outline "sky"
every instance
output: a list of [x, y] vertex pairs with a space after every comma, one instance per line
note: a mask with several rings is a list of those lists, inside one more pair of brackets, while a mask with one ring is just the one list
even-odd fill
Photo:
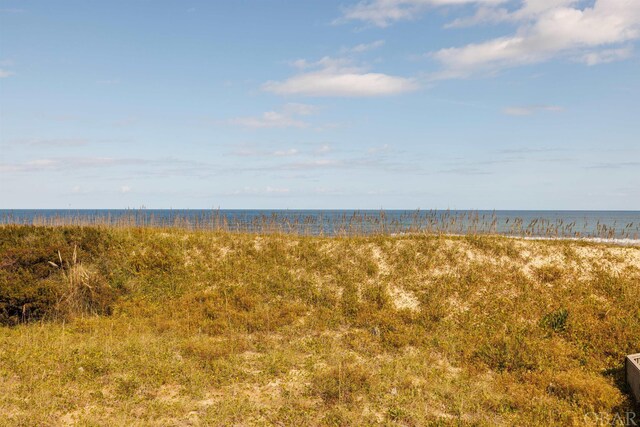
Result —
[[374, 209], [513, 209], [640, 210], [640, 0], [245, 0], [223, 1], [160, 0], [58, 1], [0, 0], [0, 209], [35, 208], [71, 208]]

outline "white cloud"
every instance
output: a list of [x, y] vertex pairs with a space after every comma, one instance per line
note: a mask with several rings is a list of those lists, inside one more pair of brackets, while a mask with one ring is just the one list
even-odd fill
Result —
[[292, 149], [281, 150], [277, 150], [273, 152], [273, 155], [278, 157], [289, 156], [297, 155], [299, 152], [299, 150], [294, 148], [290, 148]]
[[15, 74], [15, 73], [12, 72], [4, 69], [0, 69], [0, 78], [6, 78], [11, 76]]
[[513, 106], [507, 107], [503, 109], [503, 113], [507, 115], [516, 116], [528, 116], [542, 111], [553, 112], [558, 112], [563, 111], [563, 107], [552, 105], [532, 105], [528, 106]]
[[22, 163], [0, 163], [0, 172], [32, 172], [48, 170], [61, 171], [75, 171], [82, 168], [113, 167], [131, 165], [140, 165], [148, 162], [141, 159], [123, 159], [107, 157], [59, 157], [57, 158], [46, 158], [30, 160]]
[[497, 23], [510, 20], [512, 15], [510, 13], [507, 9], [502, 8], [480, 7], [473, 16], [467, 17], [457, 18], [453, 21], [445, 25], [445, 28], [464, 28], [482, 24]]
[[379, 27], [385, 27], [396, 21], [415, 19], [421, 13], [430, 8], [442, 6], [451, 6], [471, 4], [497, 4], [502, 3], [506, 0], [365, 0], [344, 9], [342, 17], [335, 22], [338, 23], [352, 20], [363, 21]]
[[318, 111], [318, 107], [313, 105], [298, 103], [288, 103], [284, 105], [282, 109], [285, 114], [295, 115], [306, 116], [314, 114]]
[[270, 193], [272, 194], [274, 193], [279, 194], [283, 194], [291, 192], [289, 188], [278, 188], [267, 186], [265, 190], [266, 193]]
[[579, 59], [580, 61], [585, 63], [590, 66], [604, 63], [608, 63], [612, 62], [626, 59], [632, 56], [633, 50], [631, 46], [621, 48], [613, 49], [607, 49], [599, 51], [591, 52], [582, 55]]
[[367, 150], [369, 154], [374, 154], [388, 151], [389, 149], [390, 151], [390, 146], [387, 144], [383, 144], [385, 145], [370, 148]]
[[26, 166], [28, 166], [36, 168], [45, 168], [53, 166], [58, 164], [59, 163], [55, 160], [51, 159], [38, 159], [26, 162]]
[[518, 2], [522, 6], [518, 9], [512, 10], [502, 7], [497, 7], [497, 4], [491, 5], [480, 5], [473, 16], [469, 17], [458, 18], [444, 27], [446, 28], [459, 28], [472, 26], [482, 24], [494, 24], [504, 22], [515, 23], [533, 20], [548, 11], [556, 8], [572, 6], [578, 2], [577, 0], [523, 0]]
[[276, 195], [285, 195], [291, 193], [290, 188], [278, 187], [274, 187], [268, 186], [263, 188], [249, 187], [248, 186], [241, 189], [230, 192], [229, 195], [244, 195], [253, 196]]
[[362, 53], [374, 50], [384, 46], [385, 42], [384, 40], [378, 40], [373, 42], [360, 44], [350, 47], [343, 48], [339, 51], [344, 54], [352, 53], [355, 54]]
[[281, 82], [268, 82], [263, 86], [264, 90], [283, 95], [331, 96], [358, 97], [393, 95], [416, 90], [417, 86], [413, 80], [379, 73], [365, 73], [361, 74], [349, 73], [314, 72], [298, 75]]
[[233, 151], [231, 154], [236, 156], [245, 157], [284, 157], [295, 156], [300, 153], [298, 149], [294, 148], [285, 149], [269, 151], [267, 150], [261, 150], [248, 147], [244, 147]]
[[416, 90], [420, 87], [414, 79], [379, 73], [370, 72], [366, 66], [355, 63], [355, 54], [378, 48], [384, 44], [383, 39], [366, 44], [362, 44], [349, 48], [343, 48], [339, 57], [326, 56], [316, 61], [309, 61], [305, 59], [300, 59], [290, 62], [290, 65], [297, 69], [299, 73], [283, 81], [268, 81], [261, 86], [263, 90], [281, 95], [291, 95], [325, 97], [369, 97], [394, 95]]
[[128, 185], [124, 185], [120, 187], [120, 192], [124, 194], [125, 193], [129, 193], [131, 191], [131, 187]]
[[93, 188], [89, 188], [82, 185], [74, 185], [71, 190], [71, 194], [76, 195], [85, 195], [95, 193], [95, 191]]
[[126, 117], [121, 119], [113, 121], [112, 124], [116, 126], [123, 127], [132, 126], [139, 123], [141, 121], [136, 117]]
[[325, 57], [318, 61], [309, 63], [305, 60], [297, 60], [292, 64], [300, 70], [314, 69], [311, 71], [303, 72], [283, 81], [269, 81], [263, 85], [263, 90], [281, 95], [326, 96], [349, 97], [366, 97], [392, 95], [408, 92], [418, 89], [417, 83], [411, 79], [384, 74], [367, 72], [364, 68], [354, 66], [349, 58], [339, 58]]
[[10, 141], [10, 145], [27, 146], [57, 147], [72, 146], [83, 146], [88, 144], [89, 140], [81, 138], [24, 138], [22, 139], [17, 139]]
[[314, 151], [315, 154], [325, 154], [331, 151], [331, 147], [327, 144], [323, 144]]
[[308, 61], [305, 59], [300, 59], [290, 62], [290, 65], [300, 70], [313, 69], [311, 68], [322, 69], [330, 71], [346, 70], [346, 69], [355, 71], [360, 70], [360, 68], [354, 67], [351, 59], [344, 57], [336, 57], [326, 56], [315, 62]]
[[334, 159], [313, 159], [309, 160], [293, 163], [284, 164], [277, 167], [278, 169], [283, 170], [307, 170], [323, 168], [330, 168], [339, 167], [343, 166], [344, 162], [340, 160]]
[[292, 117], [282, 113], [274, 111], [269, 111], [264, 113], [259, 117], [241, 117], [228, 120], [230, 124], [251, 128], [284, 128], [293, 127], [302, 128], [308, 126], [305, 122], [292, 118]]
[[575, 4], [579, 6], [582, 3], [574, 0], [525, 0], [521, 8], [511, 12], [497, 9], [493, 15], [487, 11], [483, 11], [484, 18], [472, 18], [470, 23], [476, 23], [483, 19], [491, 21], [510, 21], [517, 24], [516, 32], [510, 36], [496, 38], [485, 42], [469, 44], [463, 47], [441, 49], [431, 55], [444, 66], [444, 71], [434, 74], [433, 79], [466, 77], [476, 72], [491, 72], [504, 68], [544, 61], [560, 55], [568, 54], [575, 57], [578, 53], [583, 55], [583, 61], [590, 65], [622, 59], [631, 55], [630, 50], [610, 46], [631, 41], [640, 38], [640, 0], [596, 0], [592, 7], [581, 8], [568, 6]]
[[228, 120], [229, 124], [250, 128], [304, 128], [309, 126], [309, 123], [299, 119], [298, 116], [307, 116], [317, 112], [317, 107], [310, 105], [298, 103], [287, 103], [278, 111], [268, 111], [257, 117], [239, 117]]
[[464, 78], [474, 74], [490, 74], [502, 69], [546, 61], [560, 56], [593, 65], [627, 59], [633, 54], [630, 42], [640, 39], [640, 0], [406, 0], [364, 0], [344, 9], [342, 20], [360, 20], [382, 27], [398, 21], [413, 19], [426, 10], [457, 5], [471, 7], [474, 12], [470, 17], [457, 18], [444, 27], [451, 28], [467, 27], [482, 24], [506, 24], [516, 28], [511, 34], [480, 42], [475, 42], [459, 47], [450, 47], [433, 52], [429, 55], [442, 64], [442, 71], [431, 74], [431, 79]]

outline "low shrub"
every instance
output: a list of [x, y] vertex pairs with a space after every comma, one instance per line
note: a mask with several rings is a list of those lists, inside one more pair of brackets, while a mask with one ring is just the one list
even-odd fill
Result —
[[108, 278], [109, 266], [108, 256], [111, 239], [108, 232], [94, 228], [72, 227], [57, 228], [5, 226], [0, 231], [0, 316], [0, 325], [11, 325], [38, 320], [49, 317], [67, 317], [78, 314], [109, 314], [118, 292], [110, 286]]

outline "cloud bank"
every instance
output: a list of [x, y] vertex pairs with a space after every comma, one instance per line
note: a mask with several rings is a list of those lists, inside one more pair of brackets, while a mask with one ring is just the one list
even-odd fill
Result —
[[446, 6], [458, 6], [470, 4], [495, 4], [504, 3], [506, 0], [370, 0], [368, 1], [362, 1], [352, 6], [343, 9], [343, 16], [336, 21], [336, 23], [348, 21], [362, 21], [380, 27], [386, 27], [397, 21], [414, 19], [426, 10], [430, 8]]
[[432, 53], [432, 57], [442, 64], [443, 70], [436, 74], [436, 78], [446, 78], [465, 77], [478, 72], [492, 72], [500, 69], [541, 62], [560, 56], [574, 57], [590, 65], [628, 58], [631, 54], [631, 46], [619, 46], [640, 38], [640, 0], [596, 0], [592, 7], [579, 8], [580, 2], [572, 0], [525, 0], [517, 10], [510, 12], [503, 9], [484, 9], [481, 15], [477, 15], [469, 23], [476, 23], [482, 20], [492, 22], [510, 22], [516, 25], [516, 32], [509, 36], [495, 38], [481, 43], [473, 43], [460, 47], [445, 48]]
[[441, 65], [441, 70], [432, 74], [431, 79], [465, 78], [477, 74], [491, 74], [503, 69], [547, 61], [558, 57], [584, 63], [591, 66], [626, 59], [632, 56], [633, 48], [632, 43], [640, 38], [640, 0], [398, 0], [366, 0], [345, 8], [339, 22], [352, 21], [362, 21], [378, 27], [386, 27], [399, 21], [415, 19], [428, 10], [439, 8], [443, 10], [456, 6], [464, 6], [475, 11], [472, 15], [455, 19], [444, 27], [451, 29], [483, 25], [505, 25], [512, 28], [510, 34], [457, 47], [447, 47], [427, 54]]
[[516, 116], [527, 116], [532, 115], [538, 112], [545, 112], [543, 111], [552, 112], [558, 112], [563, 111], [562, 107], [554, 105], [532, 105], [528, 106], [510, 106], [503, 109], [503, 113], [507, 115]]

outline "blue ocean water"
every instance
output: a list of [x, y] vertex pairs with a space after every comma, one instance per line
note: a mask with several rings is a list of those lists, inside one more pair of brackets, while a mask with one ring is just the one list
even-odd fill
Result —
[[520, 236], [543, 237], [580, 237], [640, 240], [640, 211], [540, 211], [500, 210], [496, 211], [448, 210], [415, 211], [407, 210], [268, 210], [134, 209], [73, 210], [55, 209], [5, 209], [0, 211], [0, 224], [105, 224], [141, 226], [175, 226], [198, 229], [224, 229], [233, 231], [266, 232], [278, 231], [325, 235], [423, 232], [460, 234], [479, 234], [490, 233]]

